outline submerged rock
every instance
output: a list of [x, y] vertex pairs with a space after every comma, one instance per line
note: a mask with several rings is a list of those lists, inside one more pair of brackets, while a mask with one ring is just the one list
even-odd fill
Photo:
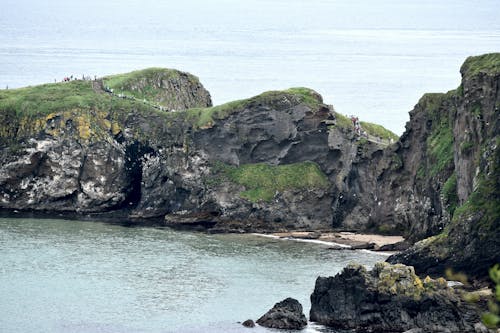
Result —
[[246, 320], [241, 324], [245, 327], [251, 328], [255, 327], [255, 324], [253, 320], [251, 319], [247, 319], [249, 320]]
[[303, 312], [302, 306], [296, 299], [288, 298], [275, 304], [273, 308], [256, 321], [257, 323], [262, 326], [270, 328], [285, 329], [301, 329], [307, 326], [307, 320]]
[[433, 280], [427, 277], [424, 284], [415, 273], [413, 267], [399, 264], [377, 263], [372, 271], [368, 271], [361, 265], [349, 265], [339, 274], [334, 277], [319, 277], [316, 282], [315, 290], [311, 296], [311, 303], [310, 320], [339, 329], [352, 329], [370, 332], [416, 332], [420, 329], [425, 332], [473, 332], [475, 323], [479, 322], [479, 317], [474, 307], [464, 302], [455, 291], [446, 287], [443, 279]]

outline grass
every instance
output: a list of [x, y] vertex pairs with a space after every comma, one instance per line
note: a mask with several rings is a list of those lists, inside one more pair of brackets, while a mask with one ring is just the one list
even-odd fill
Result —
[[444, 200], [444, 202], [447, 206], [447, 210], [451, 217], [459, 204], [459, 201], [457, 191], [457, 178], [454, 172], [447, 180], [444, 184], [442, 189], [441, 194]]
[[468, 215], [479, 212], [481, 215], [480, 222], [475, 226], [483, 229], [483, 236], [494, 236], [486, 233], [491, 232], [498, 237], [500, 230], [500, 143], [500, 138], [496, 138], [496, 148], [489, 158], [491, 166], [488, 174], [480, 174], [478, 184], [476, 190], [472, 192], [466, 202], [461, 206], [456, 209], [453, 218], [454, 222], [466, 219]]
[[391, 140], [397, 141], [399, 137], [394, 133], [391, 131], [386, 129], [382, 126], [377, 124], [361, 121], [360, 123], [363, 130], [364, 130], [370, 135], [378, 137], [385, 140]]
[[443, 126], [429, 137], [427, 141], [428, 151], [429, 155], [432, 159], [431, 166], [429, 171], [431, 176], [435, 176], [442, 171], [448, 168], [452, 165], [453, 161], [454, 152], [453, 147], [453, 139], [454, 141], [452, 130], [447, 126]]
[[460, 70], [464, 78], [474, 76], [480, 73], [484, 73], [488, 74], [493, 75], [500, 73], [500, 53], [491, 53], [478, 56], [468, 57], [462, 66]]
[[14, 142], [18, 138], [35, 134], [44, 129], [56, 136], [60, 128], [45, 129], [47, 124], [56, 120], [59, 127], [64, 126], [70, 120], [75, 126], [79, 135], [83, 139], [88, 139], [99, 132], [111, 130], [116, 133], [118, 127], [117, 122], [132, 110], [145, 113], [160, 113], [157, 110], [139, 102], [112, 97], [107, 94], [98, 94], [92, 88], [92, 82], [76, 80], [71, 82], [47, 84], [30, 87], [0, 91], [0, 136], [3, 142]]
[[198, 77], [188, 73], [172, 69], [160, 68], [149, 68], [143, 70], [135, 71], [128, 73], [109, 76], [103, 78], [104, 85], [112, 89], [116, 93], [135, 98], [141, 101], [145, 101], [172, 109], [180, 110], [185, 108], [184, 104], [179, 100], [179, 96], [184, 95], [190, 95], [192, 98], [192, 107], [205, 107], [210, 100], [206, 100], [202, 97], [199, 101], [197, 96], [191, 96], [190, 89], [200, 87], [200, 83]]
[[432, 121], [432, 127], [430, 135], [427, 138], [427, 150], [430, 161], [429, 162], [430, 167], [428, 171], [431, 177], [438, 175], [442, 171], [451, 167], [453, 163], [454, 150], [453, 145], [454, 138], [449, 119], [449, 112], [446, 108], [442, 108], [444, 102], [449, 94], [444, 94], [438, 93], [436, 94], [426, 94], [420, 99], [419, 104], [425, 111], [427, 114], [428, 119]]
[[[361, 121], [360, 123], [363, 130], [364, 130], [370, 135], [386, 140], [391, 140], [397, 141], [399, 137], [395, 134], [389, 130], [385, 129], [383, 126], [376, 124], [368, 122]], [[336, 122], [335, 126], [345, 129], [354, 129], [353, 123], [350, 118], [343, 115], [339, 113], [335, 112], [335, 118]]]
[[241, 197], [253, 202], [264, 201], [268, 202], [272, 200], [277, 192], [282, 192], [286, 190], [295, 189], [327, 188], [329, 185], [328, 179], [316, 164], [312, 162], [301, 162], [292, 164], [275, 166], [263, 163], [252, 164], [248, 164], [237, 167], [228, 165], [219, 165], [216, 169], [226, 177], [230, 181], [245, 187], [244, 191], [240, 193]]
[[65, 83], [61, 83], [47, 84], [17, 89], [5, 90], [0, 90], [0, 109], [3, 110], [9, 107], [14, 109], [18, 115], [46, 115], [51, 113], [69, 109], [98, 107], [103, 103], [103, 99], [96, 95], [91, 86], [91, 82], [87, 81], [72, 81]]
[[184, 114], [187, 120], [192, 124], [194, 128], [204, 128], [213, 126], [214, 122], [219, 119], [224, 119], [234, 113], [240, 112], [250, 107], [261, 104], [270, 106], [278, 109], [282, 109], [289, 106], [283, 99], [285, 98], [290, 102], [295, 105], [303, 103], [310, 107], [313, 112], [317, 110], [322, 101], [320, 95], [313, 90], [306, 88], [301, 87], [297, 88], [292, 88], [281, 91], [269, 91], [247, 99], [237, 100], [220, 105], [206, 108], [194, 108], [171, 114], [174, 117]]
[[[161, 87], [161, 80], [168, 79], [170, 80], [179, 78], [184, 74], [191, 82], [198, 82], [198, 78], [193, 75], [187, 73], [183, 73], [176, 70], [163, 68], [149, 68], [147, 69], [135, 71], [128, 73], [109, 76], [103, 78], [104, 85], [113, 89], [115, 93], [121, 93], [141, 100], [145, 99], [152, 102], [160, 102], [160, 98], [165, 97], [165, 94], [169, 95], [163, 87]], [[168, 97], [173, 98], [173, 96], [169, 96]]]
[[341, 128], [348, 129], [353, 128], [353, 125], [351, 119], [339, 113], [335, 112], [336, 127], [337, 126]]

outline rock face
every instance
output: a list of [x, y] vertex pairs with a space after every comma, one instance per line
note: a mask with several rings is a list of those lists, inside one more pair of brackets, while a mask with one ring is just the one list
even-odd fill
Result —
[[[170, 83], [169, 71], [145, 71], [104, 78], [104, 85], [114, 87], [112, 95], [92, 82], [80, 81], [16, 90], [2, 91], [1, 115], [5, 126], [0, 129], [0, 208], [55, 213], [120, 214], [121, 218], [164, 220], [170, 226], [211, 228], [215, 231], [263, 231], [297, 229], [325, 229], [341, 225], [342, 221], [360, 221], [362, 213], [355, 210], [355, 204], [365, 190], [357, 184], [357, 173], [362, 178], [367, 174], [357, 171], [357, 165], [382, 152], [382, 146], [369, 142], [360, 143], [350, 127], [340, 124], [332, 107], [323, 104], [321, 96], [309, 89], [299, 88], [266, 93], [248, 99], [210, 108], [201, 108], [172, 112], [162, 112], [155, 104], [143, 103], [142, 96], [161, 104], [165, 95], [185, 96], [178, 91], [189, 91], [183, 106], [198, 106], [209, 103], [200, 84], [190, 76], [184, 85], [180, 83], [184, 74], [176, 72]], [[35, 89], [37, 94], [60, 92], [60, 104], [46, 103], [44, 97], [31, 101]], [[133, 94], [124, 99], [121, 94]]]
[[296, 300], [292, 298], [288, 298], [275, 304], [274, 307], [256, 321], [259, 325], [270, 328], [299, 330], [307, 326], [307, 320], [303, 312], [302, 305]]
[[500, 196], [500, 116], [500, 53], [468, 58], [461, 69], [463, 79], [460, 88], [445, 94], [425, 95], [412, 112], [406, 131], [392, 153], [392, 158], [401, 161], [399, 169], [387, 170], [380, 175], [380, 188], [379, 195], [381, 203], [371, 214], [379, 223], [400, 224], [413, 241], [429, 236], [434, 236], [418, 243], [408, 250], [389, 259], [392, 263], [399, 262], [415, 266], [416, 272], [440, 274], [447, 268], [463, 271], [472, 276], [485, 277], [489, 267], [500, 260]]
[[310, 320], [338, 329], [363, 331], [364, 332], [402, 332], [412, 329], [419, 328], [426, 332], [474, 332], [474, 324], [479, 322], [479, 317], [475, 309], [465, 302], [451, 289], [447, 288], [445, 280], [435, 280], [427, 279], [422, 281], [416, 276], [412, 267], [401, 265], [392, 265], [385, 263], [377, 263], [372, 271], [367, 271], [363, 266], [355, 265], [349, 265], [339, 274], [334, 277], [325, 278], [321, 277], [317, 279], [315, 289], [311, 297]]

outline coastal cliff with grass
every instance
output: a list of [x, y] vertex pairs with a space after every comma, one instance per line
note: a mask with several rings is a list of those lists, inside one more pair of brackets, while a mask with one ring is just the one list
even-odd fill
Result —
[[[384, 145], [356, 135], [349, 120], [336, 113], [332, 106], [324, 104], [320, 95], [308, 88], [292, 88], [281, 91], [269, 91], [250, 98], [212, 107], [209, 94], [194, 75], [169, 69], [153, 68], [89, 81], [80, 80], [0, 91], [0, 107], [3, 126], [0, 131], [2, 165], [0, 171], [0, 205], [4, 210], [73, 216], [118, 218], [136, 222], [160, 223], [178, 227], [200, 227], [222, 232], [273, 231], [327, 229], [341, 225], [347, 211], [341, 201], [344, 193], [356, 194], [347, 180], [360, 163], [369, 160], [371, 155], [382, 150]], [[379, 126], [366, 124], [366, 132], [383, 140], [395, 135]]]
[[250, 98], [212, 106], [210, 96], [196, 76], [170, 69], [153, 68], [89, 81], [81, 80], [0, 91], [0, 206], [3, 212], [56, 214], [95, 218], [117, 218], [137, 223], [147, 222], [182, 228], [194, 228], [216, 232], [263, 232], [301, 230], [351, 230], [404, 235], [414, 247], [388, 260], [415, 265], [416, 273], [442, 274], [449, 267], [476, 276], [486, 276], [487, 268], [499, 259], [498, 122], [500, 57], [498, 53], [468, 58], [461, 69], [463, 79], [460, 87], [449, 92], [424, 95], [412, 111], [405, 132], [400, 138], [378, 125], [361, 121], [359, 130], [351, 119], [339, 113], [314, 90], [301, 88], [265, 92]]

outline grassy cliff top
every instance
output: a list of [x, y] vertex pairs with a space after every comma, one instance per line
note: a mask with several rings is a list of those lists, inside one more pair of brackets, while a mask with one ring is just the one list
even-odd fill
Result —
[[53, 113], [74, 109], [108, 109], [114, 107], [154, 110], [154, 109], [133, 100], [120, 99], [114, 98], [107, 94], [103, 93], [96, 93], [92, 87], [92, 81], [85, 81], [78, 80], [69, 82], [47, 84], [16, 89], [0, 90], [0, 112], [7, 110], [13, 111], [19, 116], [43, 116]]
[[115, 93], [122, 93], [140, 99], [144, 99], [157, 102], [164, 105], [164, 100], [172, 96], [165, 96], [174, 94], [176, 92], [167, 91], [163, 81], [172, 82], [177, 82], [177, 89], [187, 85], [194, 86], [201, 86], [200, 82], [198, 78], [192, 74], [172, 69], [154, 67], [122, 74], [107, 76], [103, 78], [104, 85], [114, 90]]
[[[183, 111], [187, 113], [187, 117], [193, 124], [195, 128], [211, 127], [216, 119], [223, 119], [234, 113], [240, 112], [247, 108], [258, 105], [267, 105], [279, 108], [287, 107], [284, 97], [290, 104], [298, 104], [303, 103], [309, 106], [312, 111], [316, 111], [322, 102], [322, 96], [313, 90], [308, 88], [298, 87], [280, 91], [269, 91], [247, 99], [232, 101], [224, 104], [206, 108], [195, 108]], [[182, 112], [175, 112], [178, 114]]]
[[[361, 126], [364, 131], [368, 134], [385, 140], [389, 140], [391, 139], [395, 141], [399, 138], [396, 134], [380, 125], [364, 121], [360, 121]], [[335, 112], [336, 126], [347, 129], [354, 129], [352, 121], [347, 117], [339, 113]]]
[[63, 135], [66, 131], [66, 126], [71, 123], [76, 130], [74, 133], [82, 140], [100, 140], [111, 134], [116, 134], [120, 132], [124, 120], [131, 111], [146, 115], [158, 115], [165, 118], [165, 114], [147, 104], [130, 99], [117, 98], [92, 87], [97, 82], [76, 80], [68, 82], [47, 84], [16, 89], [0, 90], [0, 143], [9, 145], [23, 138], [31, 137], [43, 130], [54, 136]]
[[460, 72], [464, 78], [474, 76], [480, 73], [485, 73], [493, 75], [500, 73], [500, 53], [491, 53], [478, 56], [472, 56], [467, 58], [464, 63], [461, 67]]

